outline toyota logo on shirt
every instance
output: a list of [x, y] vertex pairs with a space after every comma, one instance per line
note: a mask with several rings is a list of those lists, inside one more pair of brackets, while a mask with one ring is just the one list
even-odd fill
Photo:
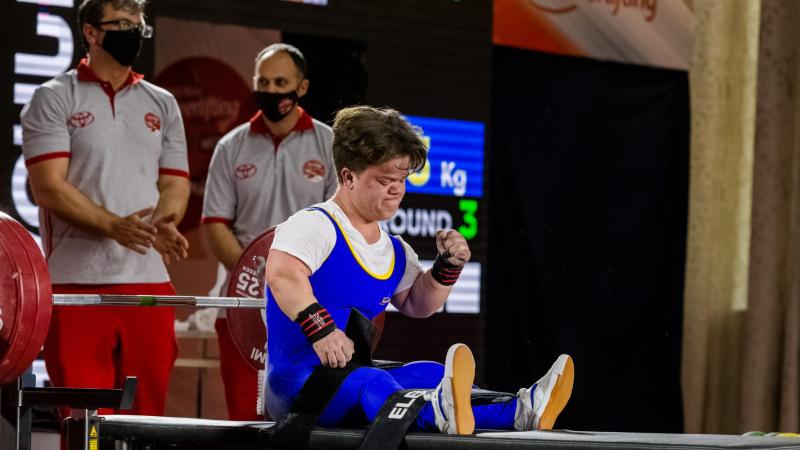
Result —
[[257, 167], [254, 165], [249, 163], [245, 163], [236, 167], [235, 172], [235, 177], [242, 180], [250, 178], [257, 172]]
[[151, 132], [155, 132], [160, 130], [161, 126], [161, 121], [159, 117], [149, 111], [144, 117], [145, 124], [149, 128]]
[[94, 121], [94, 117], [92, 113], [87, 111], [74, 113], [69, 119], [69, 126], [75, 128], [82, 128], [87, 126]]

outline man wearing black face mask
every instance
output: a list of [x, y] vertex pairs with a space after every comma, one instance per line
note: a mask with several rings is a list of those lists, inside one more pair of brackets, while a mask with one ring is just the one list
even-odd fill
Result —
[[[330, 198], [336, 191], [337, 179], [333, 166], [331, 128], [308, 115], [297, 103], [306, 94], [309, 85], [305, 60], [298, 48], [285, 44], [274, 44], [261, 51], [256, 57], [253, 97], [260, 110], [250, 121], [234, 129], [219, 141], [211, 161], [205, 190], [202, 220], [214, 253], [226, 269], [230, 270], [240, 257], [243, 247], [265, 229], [282, 222], [297, 211]], [[226, 319], [222, 316], [215, 325], [219, 336], [221, 366], [229, 415], [232, 420], [257, 420], [256, 402], [259, 383], [257, 375], [232, 345]]]
[[[188, 242], [175, 228], [185, 211], [189, 195], [188, 166], [184, 130], [177, 102], [171, 94], [147, 82], [131, 69], [144, 39], [151, 37], [152, 29], [144, 21], [145, 0], [84, 0], [77, 11], [87, 57], [75, 68], [40, 86], [22, 112], [23, 148], [33, 193], [40, 208], [42, 239], [48, 259], [54, 292], [66, 294], [176, 294], [163, 263], [185, 258]], [[152, 415], [163, 415], [171, 369], [176, 357], [173, 308], [107, 308], [98, 306], [81, 308], [55, 307], [45, 347], [45, 360], [49, 374], [55, 385], [74, 387], [112, 388], [128, 375], [140, 377], [133, 413]]]

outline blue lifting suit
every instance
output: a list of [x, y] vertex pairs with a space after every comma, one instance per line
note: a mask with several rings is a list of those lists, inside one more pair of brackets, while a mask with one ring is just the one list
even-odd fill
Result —
[[[394, 260], [385, 274], [374, 274], [364, 267], [335, 218], [322, 208], [311, 208], [327, 216], [336, 230], [336, 243], [327, 259], [309, 279], [316, 299], [330, 314], [338, 328], [344, 330], [353, 307], [370, 319], [384, 311], [402, 278], [406, 267], [406, 257], [403, 245], [397, 237], [390, 236], [394, 251]], [[320, 417], [318, 424], [325, 427], [362, 426], [373, 421], [385, 401], [395, 392], [405, 389], [434, 389], [441, 381], [444, 374], [444, 365], [429, 361], [417, 361], [395, 368], [385, 369], [362, 367], [355, 369], [345, 380]], [[297, 324], [282, 312], [268, 286], [266, 292], [267, 299], [266, 314], [267, 323], [266, 406], [270, 416], [277, 421], [285, 416], [304, 384], [316, 367], [321, 365], [319, 358]], [[472, 402], [477, 427], [487, 429], [513, 429], [517, 397], [505, 395], [500, 397], [492, 396], [484, 402]], [[432, 406], [428, 403], [416, 419], [415, 428], [422, 431], [437, 431]]]

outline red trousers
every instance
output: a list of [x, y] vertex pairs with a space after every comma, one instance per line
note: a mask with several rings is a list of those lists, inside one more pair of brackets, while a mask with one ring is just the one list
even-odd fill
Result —
[[[122, 412], [126, 414], [159, 415], [164, 414], [170, 374], [177, 354], [174, 326], [175, 310], [170, 307], [103, 306], [55, 306], [53, 312], [51, 324], [44, 348], [46, 368], [54, 385], [61, 387], [120, 388], [126, 376], [138, 376], [138, 389], [136, 393], [133, 410]], [[100, 285], [53, 285], [53, 292], [61, 294], [78, 294], [82, 293], [174, 295], [176, 291], [170, 282], [153, 284]], [[99, 414], [110, 414], [113, 410], [101, 409]]]
[[214, 324], [218, 335], [221, 375], [223, 380], [229, 420], [248, 421], [257, 421], [264, 420], [264, 416], [258, 416], [257, 411], [258, 383], [258, 374], [236, 348], [229, 329], [227, 318], [218, 318]]

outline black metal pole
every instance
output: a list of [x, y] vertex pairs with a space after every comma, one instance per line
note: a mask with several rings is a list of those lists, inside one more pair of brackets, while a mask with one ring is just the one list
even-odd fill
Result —
[[0, 386], [0, 450], [31, 450], [32, 417], [30, 406], [22, 405], [20, 399], [20, 393], [23, 389], [35, 386], [35, 377], [29, 367], [25, 374], [12, 383]]

